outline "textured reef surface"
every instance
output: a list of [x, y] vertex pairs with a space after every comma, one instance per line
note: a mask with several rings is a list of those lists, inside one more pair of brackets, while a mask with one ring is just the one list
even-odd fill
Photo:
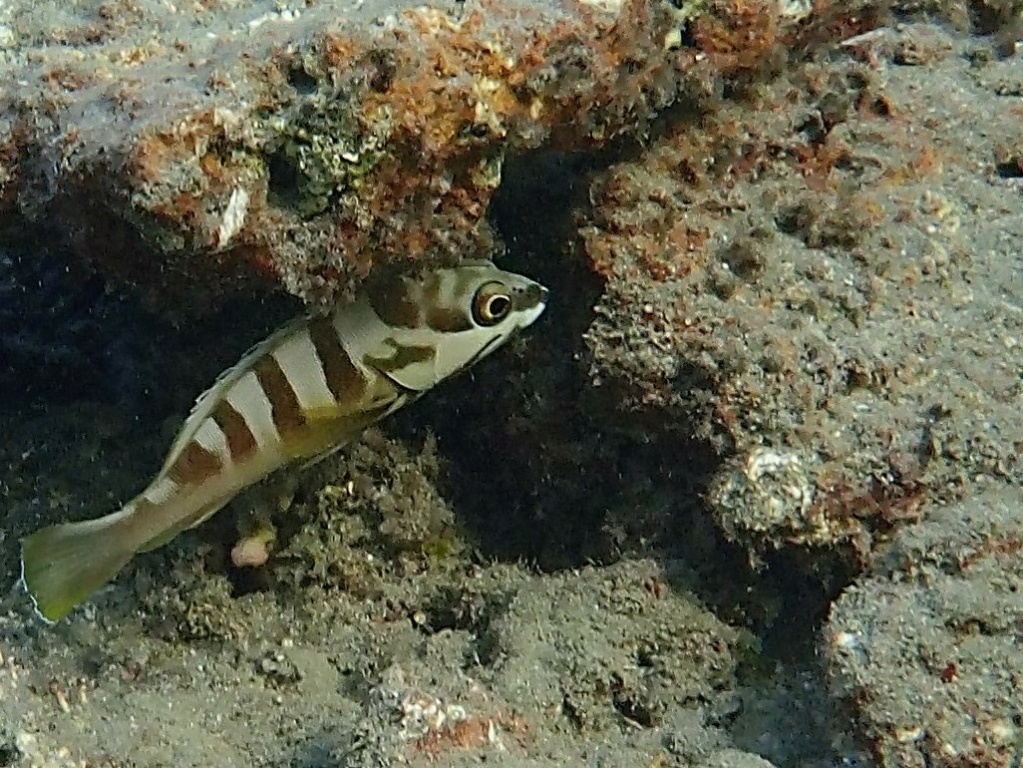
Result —
[[[1023, 77], [1020, 2], [760, 2], [756, 0], [438, 3], [97, 0], [0, 3], [0, 593], [0, 766], [523, 766], [1017, 768], [1023, 760], [1023, 415]], [[348, 299], [373, 271], [410, 269], [484, 256], [549, 285], [552, 304], [531, 333], [317, 467], [254, 487], [204, 526], [137, 560], [82, 610], [52, 628], [38, 623], [18, 587], [18, 539], [41, 525], [106, 514], [149, 480], [194, 397], [255, 340], [306, 305]], [[243, 567], [231, 551], [256, 541], [261, 567]]]
[[[317, 3], [260, 12], [268, 3], [203, 3], [191, 8], [129, 1], [25, 6], [6, 11], [12, 77], [0, 95], [0, 230], [21, 229], [26, 219], [63, 240], [81, 257], [179, 310], [251, 280], [265, 280], [305, 299], [330, 297], [382, 261], [463, 258], [494, 246], [484, 217], [508, 156], [542, 147], [569, 151], [594, 149], [616, 139], [641, 136], [665, 107], [738, 71], [755, 69], [782, 44], [796, 44], [817, 28], [764, 3], [710, 10], [642, 0], [606, 4], [513, 2], [424, 6], [405, 2]], [[696, 47], [683, 45], [682, 30], [696, 37]]]

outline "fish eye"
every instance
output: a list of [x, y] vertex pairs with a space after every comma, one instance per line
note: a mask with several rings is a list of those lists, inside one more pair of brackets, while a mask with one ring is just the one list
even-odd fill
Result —
[[485, 284], [478, 289], [473, 301], [473, 317], [476, 323], [482, 326], [492, 326], [497, 324], [509, 314], [512, 308], [512, 300], [504, 286], [499, 283], [491, 282]]

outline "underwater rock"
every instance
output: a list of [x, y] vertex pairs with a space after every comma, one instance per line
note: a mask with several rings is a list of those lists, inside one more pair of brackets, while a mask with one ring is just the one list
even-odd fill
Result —
[[269, 280], [308, 300], [328, 295], [367, 273], [377, 260], [464, 255], [489, 249], [491, 238], [481, 223], [488, 199], [499, 182], [503, 155], [552, 141], [591, 146], [635, 129], [674, 99], [681, 71], [693, 65], [692, 56], [666, 56], [665, 39], [676, 26], [669, 3], [634, 0], [620, 12], [574, 3], [401, 4], [369, 2], [342, 9], [331, 3], [258, 15], [254, 7], [181, 10], [152, 4], [61, 15], [67, 21], [40, 32], [27, 11], [5, 21], [15, 35], [0, 100], [0, 229], [12, 232], [31, 220], [70, 241], [77, 254], [106, 271], [143, 287], [162, 304], [202, 302], [243, 278]]
[[[803, 4], [701, 2], [678, 5], [664, 0], [605, 2], [512, 0], [422, 5], [413, 2], [317, 3], [260, 14], [255, 4], [202, 3], [192, 7], [114, 2], [72, 11], [43, 6], [0, 13], [0, 20], [13, 34], [4, 52], [5, 86], [0, 92], [0, 232], [18, 233], [29, 223], [72, 244], [75, 254], [109, 274], [139, 286], [157, 304], [175, 311], [200, 311], [226, 289], [259, 284], [280, 287], [310, 302], [348, 291], [378, 263], [422, 259], [436, 262], [490, 252], [495, 242], [483, 218], [507, 156], [543, 147], [565, 151], [592, 150], [621, 137], [641, 137], [662, 109], [719, 92], [726, 77], [771, 68], [785, 46], [804, 47], [821, 31]], [[870, 24], [870, 12], [860, 14], [852, 28]]]
[[[933, 120], [916, 121], [918, 76], [905, 66], [880, 75], [854, 57], [807, 65], [749, 93], [755, 108], [734, 102], [656, 137], [643, 155], [613, 163], [593, 174], [587, 194], [594, 208], [579, 219], [581, 250], [605, 285], [586, 337], [590, 379], [626, 431], [642, 417], [646, 439], [670, 447], [695, 437], [715, 456], [704, 500], [719, 529], [754, 558], [781, 550], [802, 552], [816, 579], [841, 583], [843, 569], [861, 570], [892, 530], [917, 521], [930, 506], [956, 497], [979, 476], [1023, 483], [1018, 453], [1023, 427], [1004, 393], [1018, 391], [1018, 370], [1023, 367], [1018, 262], [1006, 232], [1015, 230], [1014, 215], [997, 201], [1005, 192], [992, 182], [993, 137], [1016, 134], [991, 101], [996, 96], [982, 85], [950, 87]], [[933, 76], [954, 82], [962, 60], [951, 56], [927, 61]], [[973, 43], [939, 31], [942, 44], [964, 53]], [[950, 124], [975, 139], [946, 147]], [[999, 284], [1007, 299], [975, 288]], [[782, 457], [762, 473], [764, 455]], [[755, 486], [778, 479], [777, 493]]]
[[848, 589], [835, 604], [824, 633], [822, 649], [830, 673], [832, 693], [845, 705], [854, 732], [870, 748], [880, 766], [967, 765], [1000, 768], [1018, 764], [1023, 747], [1020, 688], [1023, 677], [1023, 657], [1019, 652], [1019, 637], [1023, 622], [1023, 559], [1023, 498], [1018, 489], [988, 491], [971, 499], [935, 512], [929, 521], [901, 530], [875, 570]]

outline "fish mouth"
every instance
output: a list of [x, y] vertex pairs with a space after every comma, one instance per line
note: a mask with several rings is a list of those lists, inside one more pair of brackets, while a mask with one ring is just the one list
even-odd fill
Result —
[[513, 303], [514, 307], [517, 311], [524, 312], [545, 307], [547, 303], [549, 295], [548, 289], [540, 284], [531, 282], [525, 288], [514, 292], [513, 297]]

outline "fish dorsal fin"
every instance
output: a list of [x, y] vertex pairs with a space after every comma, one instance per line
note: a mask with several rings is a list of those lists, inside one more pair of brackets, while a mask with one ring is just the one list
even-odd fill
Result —
[[257, 360], [280, 344], [285, 339], [320, 313], [312, 312], [299, 316], [252, 346], [240, 359], [237, 363], [221, 373], [212, 385], [199, 396], [176, 437], [166, 457], [158, 477], [163, 477], [174, 464], [202, 424], [211, 414], [224, 395], [243, 375], [249, 371]]

